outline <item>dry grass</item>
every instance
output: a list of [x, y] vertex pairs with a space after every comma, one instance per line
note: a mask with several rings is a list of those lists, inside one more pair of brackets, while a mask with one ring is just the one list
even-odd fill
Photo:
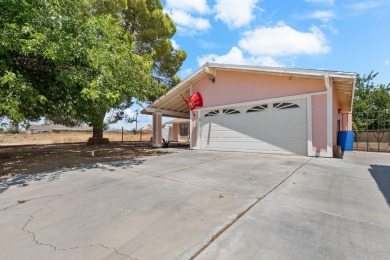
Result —
[[[52, 133], [30, 134], [24, 134], [26, 133], [18, 134], [0, 134], [0, 146], [5, 145], [18, 145], [41, 144], [54, 144], [71, 143], [86, 142], [93, 134], [89, 132], [79, 133], [67, 133]], [[142, 134], [141, 137], [139, 133], [134, 135], [133, 133], [123, 133], [123, 141], [150, 141], [151, 137], [151, 134]], [[104, 137], [109, 138], [110, 141], [122, 141], [122, 133], [104, 133]]]
[[[131, 160], [135, 163], [142, 163], [142, 160], [137, 158], [142, 158], [150, 156], [162, 155], [167, 153], [151, 148], [150, 142], [111, 142], [110, 144], [102, 145], [87, 145], [86, 143], [60, 144], [33, 145], [13, 146], [0, 146], [0, 179], [18, 176], [20, 175], [57, 170], [62, 170], [94, 163], [111, 162], [121, 162]], [[92, 156], [91, 151], [94, 151], [94, 156]]]

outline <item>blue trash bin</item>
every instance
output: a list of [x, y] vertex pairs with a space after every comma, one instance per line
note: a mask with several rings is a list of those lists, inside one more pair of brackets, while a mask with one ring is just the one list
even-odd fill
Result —
[[352, 131], [339, 131], [338, 133], [338, 137], [337, 144], [342, 147], [341, 148], [342, 151], [353, 151], [354, 136], [354, 132]]

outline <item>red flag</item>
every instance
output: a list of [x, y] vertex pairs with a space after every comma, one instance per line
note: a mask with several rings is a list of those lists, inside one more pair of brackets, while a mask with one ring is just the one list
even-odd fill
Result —
[[[192, 94], [188, 100], [187, 100], [180, 94], [182, 98], [190, 109], [191, 111], [199, 107], [203, 106], [203, 101], [201, 95], [197, 92], [196, 92]], [[196, 113], [192, 112], [194, 116], [196, 115], [194, 114]]]
[[202, 107], [203, 105], [203, 101], [201, 96], [198, 92], [194, 92], [196, 93], [193, 93], [190, 97], [188, 101], [188, 104], [191, 110], [193, 110], [197, 108], [198, 107]]

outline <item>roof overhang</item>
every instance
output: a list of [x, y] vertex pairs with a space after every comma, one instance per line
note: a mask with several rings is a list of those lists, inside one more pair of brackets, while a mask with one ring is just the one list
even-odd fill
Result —
[[170, 124], [177, 124], [190, 123], [190, 120], [188, 119], [176, 118], [178, 119], [174, 119], [164, 123], [165, 125]]
[[164, 116], [180, 118], [189, 118], [190, 116], [189, 109], [186, 103], [183, 101], [182, 96], [187, 99], [190, 97], [190, 86], [207, 74], [211, 77], [215, 78], [218, 70], [236, 71], [285, 76], [291, 76], [303, 78], [314, 78], [324, 80], [326, 85], [328, 85], [334, 88], [337, 94], [340, 108], [344, 111], [352, 111], [354, 90], [357, 74], [349, 72], [344, 72], [321, 70], [291, 68], [273, 67], [223, 64], [211, 63], [206, 63], [195, 72], [150, 105], [140, 112], [143, 114], [152, 114], [155, 112], [160, 112]]

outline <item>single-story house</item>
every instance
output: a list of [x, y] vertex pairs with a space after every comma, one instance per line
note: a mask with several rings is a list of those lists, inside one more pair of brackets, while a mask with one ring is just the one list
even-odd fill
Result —
[[[339, 113], [352, 112], [354, 90], [357, 73], [318, 70], [237, 65], [206, 63], [197, 71], [143, 110], [142, 113], [153, 115], [153, 146], [161, 147], [161, 134], [162, 116], [190, 119], [190, 149], [259, 152], [285, 154], [297, 154], [310, 156], [333, 157], [333, 148], [337, 145], [338, 125], [348, 126], [351, 122], [344, 122], [340, 124], [339, 120], [352, 120], [339, 117]], [[188, 105], [182, 98], [188, 99], [195, 92], [200, 94], [203, 100], [203, 106], [190, 111]]]
[[144, 127], [143, 127], [140, 129], [138, 130], [143, 132], [142, 133], [146, 134], [147, 132], [147, 134], [152, 133], [153, 127], [152, 125], [148, 125]]
[[176, 118], [165, 123], [165, 125], [171, 125], [173, 126], [169, 127], [169, 132], [167, 140], [175, 142], [187, 142], [189, 138], [190, 131], [189, 130], [190, 124], [190, 120], [188, 119]]

